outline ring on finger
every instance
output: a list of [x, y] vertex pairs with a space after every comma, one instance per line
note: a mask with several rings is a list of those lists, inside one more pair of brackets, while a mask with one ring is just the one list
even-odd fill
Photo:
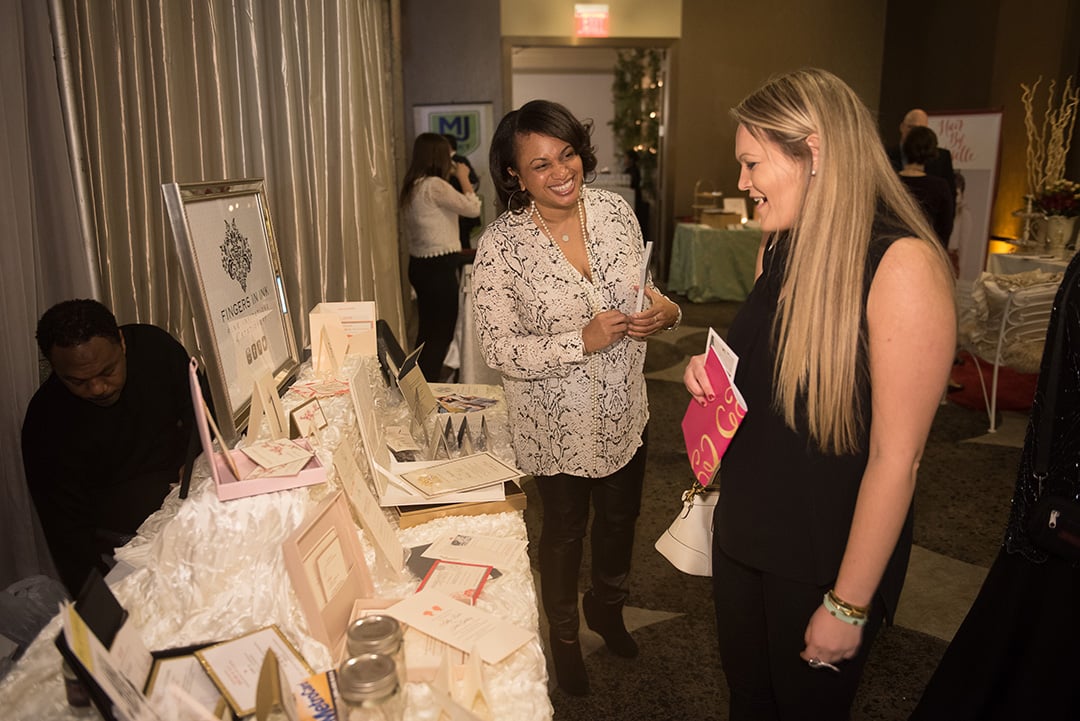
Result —
[[818, 669], [828, 669], [836, 672], [840, 672], [840, 669], [836, 666], [830, 663], [821, 660], [815, 657], [808, 660], [807, 662], [810, 668], [817, 670]]

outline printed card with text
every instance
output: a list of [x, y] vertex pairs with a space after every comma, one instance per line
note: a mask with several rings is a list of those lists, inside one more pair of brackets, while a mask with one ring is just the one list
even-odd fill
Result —
[[714, 330], [710, 329], [708, 347], [706, 351], [705, 369], [714, 392], [714, 399], [702, 406], [695, 400], [691, 400], [681, 424], [688, 456], [696, 481], [706, 487], [713, 479], [720, 466], [721, 459], [747, 412], [747, 405], [734, 382], [734, 376], [739, 358]]

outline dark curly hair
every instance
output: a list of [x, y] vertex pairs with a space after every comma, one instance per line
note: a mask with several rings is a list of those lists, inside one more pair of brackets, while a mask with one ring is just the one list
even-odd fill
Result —
[[517, 137], [533, 133], [553, 137], [568, 143], [581, 158], [586, 183], [594, 179], [597, 160], [591, 141], [592, 123], [579, 121], [565, 106], [548, 100], [532, 100], [517, 110], [507, 113], [500, 122], [492, 140], [489, 158], [489, 168], [498, 197], [500, 207], [519, 212], [529, 205], [530, 197], [528, 192], [520, 189], [519, 180], [510, 171], [518, 172], [516, 165], [516, 141]]
[[121, 342], [121, 335], [114, 315], [107, 307], [92, 299], [73, 299], [56, 304], [46, 311], [38, 321], [36, 335], [38, 345], [43, 355], [48, 358], [52, 349], [57, 346], [66, 348], [82, 344], [98, 336], [106, 338], [118, 344]]

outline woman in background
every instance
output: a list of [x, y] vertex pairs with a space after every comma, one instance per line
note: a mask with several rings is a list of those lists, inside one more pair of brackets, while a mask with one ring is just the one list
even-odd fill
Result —
[[539, 552], [542, 603], [550, 625], [550, 650], [559, 686], [570, 695], [584, 695], [590, 690], [578, 638], [578, 577], [591, 501], [595, 515], [591, 532], [592, 585], [582, 600], [586, 622], [617, 656], [635, 657], [639, 649], [623, 624], [635, 524], [640, 508], [646, 451], [647, 398], [643, 370], [646, 336], [677, 325], [681, 310], [652, 287], [646, 286], [647, 309], [634, 312], [644, 261], [642, 236], [632, 208], [616, 193], [583, 187], [597, 163], [588, 129], [561, 105], [537, 99], [504, 116], [495, 132], [490, 153], [490, 170], [500, 201], [507, 209], [481, 234], [473, 272], [474, 314], [486, 364], [502, 373], [517, 467], [535, 476], [544, 511]]
[[928, 175], [925, 166], [938, 155], [938, 143], [936, 133], [928, 127], [918, 126], [911, 129], [903, 140], [902, 148], [905, 165], [899, 172], [902, 181], [922, 209], [932, 226], [939, 241], [947, 251], [953, 230], [956, 201], [948, 182], [942, 178]]
[[[458, 270], [460, 263], [459, 216], [479, 218], [481, 203], [468, 179], [469, 167], [452, 161], [453, 152], [447, 138], [434, 133], [422, 133], [415, 139], [412, 158], [400, 194], [404, 234], [410, 257], [408, 271], [409, 280], [417, 295], [419, 325], [416, 346], [424, 345], [418, 363], [428, 382], [441, 382], [443, 362], [452, 339], [458, 314]], [[456, 191], [448, 181], [452, 172], [463, 192]]]
[[[731, 720], [846, 719], [875, 633], [894, 612], [907, 566], [911, 540], [911, 503], [919, 460], [951, 366], [955, 341], [952, 280], [946, 254], [887, 160], [872, 116], [856, 94], [838, 77], [821, 70], [809, 69], [776, 77], [734, 108], [739, 185], [757, 205], [763, 235], [756, 284], [731, 326], [727, 341], [739, 358], [735, 380], [749, 408], [722, 461], [714, 522], [713, 581], [721, 661], [731, 693]], [[714, 395], [700, 355], [686, 368], [685, 385], [699, 403]]]

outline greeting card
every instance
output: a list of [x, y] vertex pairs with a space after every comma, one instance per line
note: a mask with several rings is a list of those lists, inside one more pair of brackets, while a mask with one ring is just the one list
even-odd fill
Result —
[[691, 399], [682, 423], [683, 434], [690, 463], [697, 482], [705, 487], [712, 481], [720, 465], [721, 459], [747, 412], [746, 403], [734, 382], [734, 371], [738, 358], [722, 339], [710, 328], [709, 345], [706, 351], [705, 370], [714, 391], [714, 399], [703, 406]]

